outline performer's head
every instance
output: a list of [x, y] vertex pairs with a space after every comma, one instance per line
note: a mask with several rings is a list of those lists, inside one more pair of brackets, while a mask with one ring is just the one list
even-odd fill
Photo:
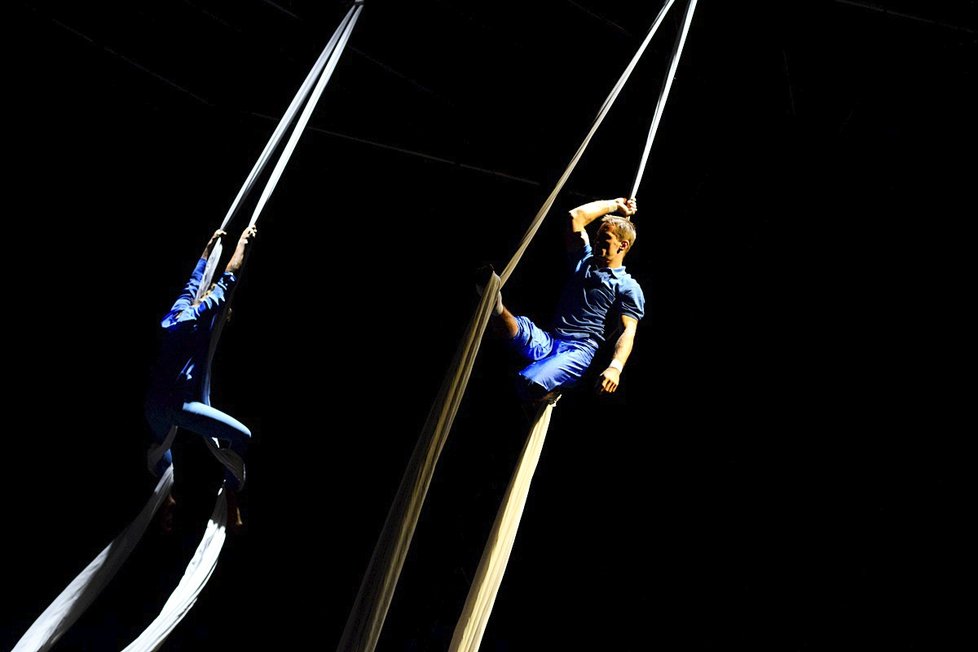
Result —
[[617, 216], [605, 216], [602, 220], [598, 231], [596, 244], [594, 248], [595, 255], [609, 262], [622, 259], [628, 252], [634, 244], [637, 234], [634, 224], [628, 219]]

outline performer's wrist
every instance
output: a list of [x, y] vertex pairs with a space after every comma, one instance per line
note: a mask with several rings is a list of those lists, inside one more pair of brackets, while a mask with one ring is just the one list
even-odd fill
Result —
[[623, 363], [617, 359], [613, 359], [608, 366], [609, 368], [613, 368], [621, 372], [623, 369]]

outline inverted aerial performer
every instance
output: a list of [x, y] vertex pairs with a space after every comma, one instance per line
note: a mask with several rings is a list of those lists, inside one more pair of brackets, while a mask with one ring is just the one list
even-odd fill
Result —
[[[174, 304], [161, 321], [163, 335], [159, 355], [151, 376], [150, 386], [145, 403], [145, 413], [157, 444], [164, 442], [171, 427], [176, 426], [207, 438], [213, 438], [244, 461], [251, 432], [243, 423], [210, 405], [205, 393], [205, 377], [207, 373], [207, 359], [212, 335], [236, 283], [249, 246], [257, 234], [253, 224], [243, 231], [223, 274], [198, 301], [196, 297], [210, 253], [218, 239], [226, 233], [222, 230], [215, 231], [205, 247], [189, 280]], [[228, 523], [231, 528], [243, 526], [237, 496], [245, 481], [242, 464], [242, 477], [237, 477], [229, 468], [225, 468], [225, 487], [229, 512]], [[153, 470], [159, 476], [172, 464], [172, 452], [167, 448]], [[172, 496], [167, 499], [166, 507], [172, 509], [174, 502]]]
[[[530, 362], [519, 374], [518, 390], [522, 398], [533, 401], [551, 400], [559, 394], [560, 389], [574, 386], [587, 371], [600, 347], [617, 334], [611, 362], [598, 377], [596, 388], [602, 394], [615, 392], [620, 382], [620, 375], [632, 349], [638, 323], [644, 314], [644, 295], [639, 283], [624, 269], [623, 260], [636, 240], [636, 228], [629, 218], [637, 212], [636, 199], [618, 198], [587, 203], [569, 211], [566, 232], [566, 244], [571, 274], [565, 286], [551, 328], [543, 329], [527, 317], [514, 315], [505, 306], [499, 293], [491, 322], [496, 332], [504, 336], [517, 351]], [[601, 217], [594, 247], [590, 244], [586, 226]]]

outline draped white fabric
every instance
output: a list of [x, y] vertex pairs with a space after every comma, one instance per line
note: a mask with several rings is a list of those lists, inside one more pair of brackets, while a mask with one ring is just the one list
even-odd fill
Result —
[[40, 615], [13, 648], [13, 652], [33, 652], [47, 650], [68, 630], [108, 584], [133, 550], [171, 489], [173, 481], [172, 465], [160, 478], [150, 498], [134, 520], [81, 571]]
[[[493, 605], [506, 568], [529, 491], [530, 483], [541, 453], [553, 406], [549, 404], [540, 409], [499, 510], [455, 630], [450, 648], [451, 652], [477, 652], [488, 622]], [[696, 0], [690, 0], [676, 43], [666, 78], [662, 88], [637, 175], [630, 196], [635, 196], [643, 176], [650, 149], [673, 81], [695, 8]], [[666, 4], [660, 16], [668, 9]]]
[[125, 648], [123, 652], [148, 652], [158, 649], [176, 626], [190, 610], [215, 569], [226, 536], [227, 514], [228, 510], [226, 496], [220, 491], [214, 509], [206, 527], [203, 537], [182, 578], [154, 621], [131, 643]]
[[[236, 211], [237, 206], [270, 161], [274, 152], [301, 107], [301, 112], [282, 152], [279, 156], [253, 212], [249, 226], [256, 224], [264, 207], [275, 188], [322, 93], [333, 73], [363, 6], [358, 2], [351, 7], [306, 78], [269, 141], [222, 224], [223, 229]], [[227, 502], [222, 488], [201, 541], [182, 578], [156, 618], [138, 638], [125, 648], [126, 652], [139, 652], [157, 649], [170, 633], [189, 611], [214, 571], [226, 537], [227, 515]], [[240, 486], [244, 484], [246, 476], [245, 465], [241, 457], [229, 449], [221, 449], [215, 439], [204, 439], [216, 459], [234, 475]], [[209, 404], [212, 360], [226, 319], [226, 309], [219, 318], [211, 338], [204, 384], [204, 401]], [[206, 266], [212, 272], [220, 253], [216, 245]], [[201, 291], [210, 285], [201, 282]]]
[[[150, 499], [135, 520], [80, 573], [36, 620], [16, 645], [15, 652], [32, 652], [49, 649], [78, 618], [114, 576], [141, 538], [173, 484], [173, 469], [172, 464], [161, 477]], [[290, 126], [296, 124], [264, 188], [249, 225], [255, 224], [283, 172], [303, 130], [335, 68], [363, 6], [362, 0], [356, 0], [336, 30], [304, 81], [233, 202], [221, 226], [225, 228], [268, 165]], [[181, 580], [153, 622], [124, 650], [131, 652], [157, 649], [191, 608], [215, 569], [226, 536], [227, 500], [222, 487], [202, 539]], [[215, 440], [205, 439], [212, 453], [242, 484], [245, 477], [244, 461], [235, 452], [219, 448]], [[218, 320], [211, 338], [204, 384], [204, 398], [209, 404], [211, 365], [227, 311]], [[151, 470], [172, 444], [178, 428], [172, 427], [163, 443], [148, 452], [147, 461]], [[200, 289], [201, 294], [209, 289], [215, 266], [221, 255], [221, 246], [219, 241], [212, 251]]]
[[[476, 338], [481, 338], [490, 315], [489, 310], [499, 288], [507, 282], [635, 67], [675, 0], [667, 0], [637, 51], [603, 103], [589, 131], [555, 186], [533, 218], [516, 251], [500, 275], [486, 289], [453, 363], [449, 369], [403, 477], [363, 579], [337, 650], [341, 652], [372, 652], [376, 647], [437, 461], [450, 432], [453, 417], [464, 392], [478, 349]], [[502, 506], [456, 629], [452, 650], [477, 650], [484, 632], [515, 536], [523, 506], [549, 423], [552, 405], [548, 405], [535, 426], [515, 473], [513, 483]], [[662, 91], [632, 194], [636, 193], [678, 61], [696, 2], [691, 0], [666, 82]]]
[[483, 334], [495, 304], [495, 297], [500, 287], [500, 278], [494, 274], [487, 284], [481, 299], [440, 388], [439, 393], [430, 411], [389, 512], [348, 619], [338, 650], [373, 650], [376, 646], [436, 466], [462, 399], [480, 346]]
[[450, 652], [474, 652], [478, 650], [515, 541], [517, 531], [528, 496], [531, 482], [540, 458], [554, 407], [554, 403], [548, 402], [540, 406], [494, 523], [459, 619], [449, 648]]

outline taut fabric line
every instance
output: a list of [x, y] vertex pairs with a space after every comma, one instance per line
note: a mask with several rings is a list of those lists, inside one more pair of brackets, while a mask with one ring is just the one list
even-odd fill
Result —
[[548, 197], [533, 219], [516, 252], [500, 275], [504, 286], [513, 272], [552, 206], [557, 196], [564, 186], [586, 150], [598, 128], [604, 120], [638, 62], [644, 53], [663, 20], [667, 12], [676, 0], [668, 0], [660, 11], [639, 48], [605, 100], [596, 116], [588, 133]]
[[656, 134], [675, 75], [692, 19], [697, 0], [690, 0], [684, 18], [683, 24], [676, 41], [668, 73], [664, 80], [651, 125], [634, 183], [629, 196], [635, 197], [644, 175], [652, 144]]
[[[13, 649], [17, 652], [36, 652], [49, 649], [80, 616], [102, 591], [136, 546], [173, 485], [173, 468], [171, 464], [163, 473], [149, 501], [136, 518], [76, 577], [35, 621]], [[296, 124], [267, 182], [249, 225], [254, 225], [283, 172], [301, 134], [336, 66], [363, 6], [362, 0], [356, 0], [339, 25], [303, 82], [234, 200], [221, 225], [222, 230], [237, 213], [244, 198], [250, 194], [262, 173], [267, 167], [292, 124]], [[125, 650], [131, 652], [156, 650], [189, 611], [214, 571], [226, 536], [227, 518], [227, 496], [222, 486], [202, 539], [182, 578], [156, 618]], [[211, 452], [242, 484], [245, 476], [245, 462], [234, 451], [218, 448], [216, 440], [205, 438]], [[204, 376], [204, 402], [209, 405], [211, 370], [213, 358], [227, 314], [226, 304], [212, 332]], [[219, 241], [213, 248], [196, 297], [209, 291], [214, 271], [221, 254], [221, 245]], [[178, 428], [173, 425], [162, 444], [150, 450], [147, 457], [151, 470], [172, 444]], [[230, 304], [233, 288], [226, 301]]]
[[[528, 495], [530, 483], [541, 453], [553, 406], [548, 404], [540, 412], [518, 462], [509, 487], [500, 507], [481, 560], [456, 627], [450, 648], [451, 652], [477, 652], [487, 625], [510, 555]], [[695, 8], [696, 0], [690, 0], [673, 52], [668, 72], [659, 97], [651, 128], [645, 146], [637, 177], [630, 195], [634, 197], [640, 184], [648, 156], [676, 71]], [[607, 102], [595, 124], [599, 123], [611, 103]], [[663, 8], [655, 24], [660, 21], [668, 6]], [[626, 76], [618, 84], [619, 89]], [[634, 66], [635, 58], [630, 67]]]
[[[221, 223], [221, 229], [225, 229], [239, 209], [241, 203], [251, 192], [258, 178], [267, 166], [276, 150], [301, 109], [307, 102], [309, 95], [317, 80], [321, 77], [328, 62], [332, 60], [337, 43], [353, 17], [359, 10], [359, 6], [353, 6], [346, 14], [304, 80], [285, 113], [280, 120]], [[217, 242], [209, 260], [198, 293], [198, 300], [209, 287], [222, 250], [221, 242]]]
[[[482, 338], [497, 292], [512, 274], [566, 182], [658, 29], [674, 0], [667, 0], [636, 53], [602, 105], [587, 135], [553, 189], [533, 219], [516, 251], [500, 275], [495, 275], [485, 289], [479, 305], [432, 407], [425, 427], [405, 471], [358, 592], [338, 647], [338, 652], [373, 652], [377, 644], [392, 597], [417, 524], [423, 502], [443, 446], [450, 432], [452, 420], [465, 390], [465, 384], [474, 364], [479, 342], [474, 337]], [[470, 611], [483, 613], [487, 620], [495, 590], [487, 590], [477, 601], [481, 606]], [[490, 557], [503, 563], [508, 554], [500, 556], [487, 551]], [[481, 639], [481, 629], [478, 636], [464, 635], [467, 640]], [[502, 569], [491, 572], [501, 577]], [[460, 624], [461, 630], [468, 630], [468, 625]], [[511, 532], [515, 538], [515, 524]]]

